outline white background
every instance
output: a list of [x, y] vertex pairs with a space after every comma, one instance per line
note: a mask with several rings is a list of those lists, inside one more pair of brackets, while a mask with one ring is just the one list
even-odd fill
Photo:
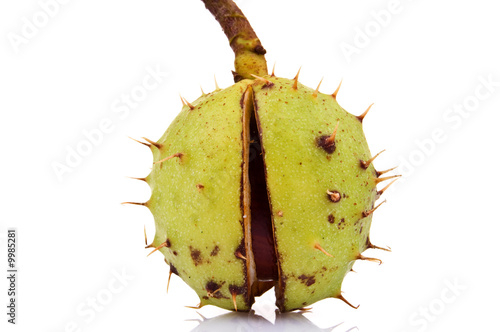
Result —
[[[125, 178], [147, 176], [153, 161], [149, 150], [126, 137], [159, 139], [181, 107], [179, 93], [191, 102], [200, 95], [200, 84], [206, 92], [214, 89], [214, 74], [222, 88], [232, 85], [233, 55], [220, 28], [199, 0], [97, 1], [61, 1], [46, 22], [41, 5], [49, 0], [2, 1], [0, 5], [0, 133], [1, 155], [0, 171], [1, 275], [6, 273], [6, 227], [18, 228], [18, 325], [6, 324], [7, 279], [0, 278], [1, 331], [225, 331], [320, 331], [344, 322], [333, 331], [441, 331], [496, 330], [499, 308], [498, 235], [500, 229], [498, 211], [498, 133], [500, 97], [500, 60], [498, 6], [492, 1], [371, 0], [355, 1], [238, 1], [265, 46], [270, 67], [276, 62], [276, 75], [291, 78], [302, 65], [300, 81], [313, 88], [324, 77], [320, 91], [331, 94], [343, 78], [338, 100], [352, 114], [361, 114], [372, 102], [376, 103], [363, 123], [372, 153], [387, 149], [374, 163], [378, 170], [400, 165], [397, 172], [405, 176], [386, 194], [387, 202], [374, 215], [371, 238], [376, 245], [392, 247], [392, 253], [371, 250], [365, 254], [383, 259], [384, 265], [359, 261], [344, 282], [344, 297], [360, 307], [356, 311], [335, 298], [318, 302], [309, 313], [275, 316], [272, 294], [263, 297], [255, 306], [257, 316], [237, 315], [209, 306], [197, 311], [183, 306], [199, 304], [196, 295], [174, 274], [166, 294], [168, 269], [160, 253], [145, 257], [143, 228], [151, 240], [155, 231], [152, 215], [143, 207], [119, 205], [124, 201], [146, 202], [151, 192], [145, 183]], [[149, 69], [169, 73], [133, 107], [124, 107], [121, 97], [139, 91]], [[86, 148], [88, 152], [58, 177], [53, 165], [66, 164], [69, 151]], [[107, 123], [107, 133], [95, 134], [103, 121]], [[349, 55], [341, 50], [349, 45], [357, 51]], [[95, 133], [92, 145], [84, 133]], [[30, 32], [26, 22], [40, 26]]]

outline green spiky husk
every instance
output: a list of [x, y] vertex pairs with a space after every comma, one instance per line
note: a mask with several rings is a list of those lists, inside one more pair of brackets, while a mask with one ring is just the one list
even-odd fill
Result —
[[[147, 205], [155, 217], [156, 231], [153, 246], [158, 247], [166, 243], [160, 250], [173, 271], [198, 293], [202, 305], [211, 304], [234, 311], [233, 295], [238, 310], [248, 311], [253, 303], [254, 291], [251, 286], [256, 282], [253, 258], [248, 242], [251, 235], [245, 223], [248, 219], [243, 207], [244, 171], [249, 153], [244, 136], [244, 129], [247, 118], [245, 108], [251, 107], [255, 114], [259, 128], [275, 241], [280, 276], [275, 285], [278, 306], [281, 311], [294, 310], [328, 297], [340, 297], [342, 281], [354, 262], [370, 243], [368, 237], [372, 215], [364, 216], [363, 212], [372, 210], [376, 195], [376, 172], [371, 164], [366, 169], [360, 166], [360, 160], [368, 160], [370, 155], [360, 120], [340, 107], [333, 96], [317, 93], [299, 83], [294, 89], [294, 80], [266, 76], [265, 80], [243, 80], [229, 88], [204, 95], [192, 103], [193, 109], [186, 105], [158, 142], [159, 148], [152, 145], [154, 160], [158, 161], [177, 153], [182, 155], [154, 165], [151, 174], [146, 178], [152, 189], [152, 196]], [[331, 134], [339, 122], [334, 153], [329, 153], [318, 145], [318, 137]], [[341, 200], [333, 203], [326, 192], [332, 190], [339, 191]], [[253, 101], [244, 103], [243, 97], [249, 86], [253, 92]]]

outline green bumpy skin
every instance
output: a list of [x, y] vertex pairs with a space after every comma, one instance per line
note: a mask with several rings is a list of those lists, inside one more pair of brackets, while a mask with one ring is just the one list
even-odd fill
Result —
[[233, 309], [231, 290], [237, 291], [237, 305], [240, 310], [250, 310], [245, 261], [235, 256], [235, 252], [244, 240], [243, 215], [240, 206], [242, 167], [242, 115], [240, 100], [249, 82], [242, 81], [228, 89], [211, 93], [200, 98], [194, 102], [195, 108], [185, 106], [159, 141], [160, 147], [152, 146], [154, 160], [158, 161], [176, 153], [182, 153], [181, 157], [155, 164], [147, 180], [152, 190], [152, 195], [148, 205], [155, 218], [156, 232], [153, 246], [158, 247], [164, 243], [168, 244], [160, 249], [173, 272], [183, 279], [200, 296], [202, 305], [211, 304], [228, 309]]
[[[341, 109], [334, 96], [320, 93], [302, 85], [295, 80], [267, 76], [254, 80], [243, 80], [224, 90], [216, 90], [185, 106], [161, 139], [150, 145], [154, 158], [153, 170], [146, 179], [152, 190], [152, 196], [146, 204], [154, 216], [157, 233], [151, 246], [162, 252], [171, 272], [182, 278], [200, 296], [200, 306], [211, 304], [230, 310], [249, 311], [255, 297], [274, 285], [279, 311], [295, 310], [329, 297], [344, 299], [340, 293], [342, 281], [357, 259], [367, 259], [360, 254], [367, 248], [375, 248], [370, 244], [369, 233], [374, 203], [379, 195], [376, 188], [379, 175], [371, 163], [363, 165], [371, 157], [362, 128], [361, 119]], [[250, 148], [249, 122], [252, 115], [257, 125], [265, 171], [272, 232], [278, 276], [273, 282], [259, 280], [253, 255], [248, 171]], [[332, 135], [338, 125], [333, 146], [323, 141]]]
[[[279, 309], [286, 311], [301, 308], [324, 298], [339, 297], [342, 280], [362, 251], [366, 249], [372, 215], [363, 218], [363, 212], [372, 209], [376, 194], [375, 171], [371, 164], [367, 170], [360, 167], [360, 160], [369, 160], [370, 154], [362, 129], [361, 121], [341, 108], [332, 96], [319, 93], [315, 96], [314, 91], [300, 84], [293, 88], [294, 80], [270, 79], [275, 85], [271, 88], [255, 87], [256, 112], [260, 126], [265, 164], [267, 168], [267, 184], [270, 195], [276, 238], [276, 245], [281, 276], [276, 292]], [[316, 144], [319, 136], [332, 134], [338, 120], [339, 124], [335, 140], [337, 149], [331, 154]], [[340, 192], [341, 198], [337, 203], [330, 200], [328, 192]], [[316, 248], [318, 243], [330, 256]]]

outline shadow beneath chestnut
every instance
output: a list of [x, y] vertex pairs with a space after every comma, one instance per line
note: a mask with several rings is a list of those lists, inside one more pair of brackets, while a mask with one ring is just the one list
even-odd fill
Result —
[[264, 332], [270, 331], [274, 332], [278, 331], [289, 332], [325, 332], [330, 331], [347, 332], [358, 331], [358, 327], [353, 327], [345, 330], [338, 328], [343, 322], [328, 328], [320, 328], [303, 315], [306, 311], [283, 313], [276, 311], [274, 324], [267, 320], [263, 317], [255, 314], [253, 310], [249, 312], [233, 312], [210, 318], [206, 318], [197, 312], [201, 318], [190, 320], [199, 322], [198, 326], [191, 330], [191, 332], [208, 332], [212, 331], [223, 332], [251, 332], [255, 331]]

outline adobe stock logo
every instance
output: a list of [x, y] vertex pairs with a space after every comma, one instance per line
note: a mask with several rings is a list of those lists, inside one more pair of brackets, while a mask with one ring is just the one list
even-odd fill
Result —
[[379, 11], [371, 10], [370, 15], [371, 19], [366, 22], [362, 27], [358, 26], [354, 27], [354, 35], [352, 38], [352, 42], [348, 42], [344, 41], [340, 43], [340, 49], [347, 63], [351, 63], [353, 56], [361, 54], [362, 50], [368, 47], [375, 38], [381, 34], [381, 32], [389, 26], [393, 20], [394, 16], [399, 15], [404, 9], [404, 7], [400, 0], [390, 0], [385, 9], [377, 10]]
[[114, 115], [101, 118], [93, 128], [82, 130], [80, 139], [74, 144], [65, 146], [66, 151], [63, 158], [51, 162], [52, 169], [59, 182], [61, 182], [78, 167], [84, 162], [85, 158], [89, 157], [97, 147], [101, 145], [109, 135], [115, 130], [117, 125], [128, 118], [134, 110], [138, 109], [153, 91], [161, 86], [169, 75], [168, 71], [163, 71], [159, 64], [154, 67], [147, 65], [144, 70], [145, 74], [139, 84], [134, 85], [127, 93], [121, 93], [119, 97], [115, 98], [110, 105], [109, 108]]
[[80, 332], [87, 331], [87, 327], [92, 323], [109, 307], [119, 298], [129, 285], [135, 278], [135, 276], [130, 274], [123, 268], [119, 271], [114, 269], [110, 271], [112, 276], [108, 281], [105, 287], [103, 287], [93, 294], [89, 295], [76, 306], [76, 314], [78, 317], [66, 322], [63, 328], [63, 332]]
[[62, 5], [66, 5], [71, 0], [40, 0], [38, 3], [40, 9], [33, 13], [30, 18], [24, 16], [21, 18], [22, 24], [19, 32], [8, 32], [7, 37], [15, 53], [19, 53], [21, 46], [27, 44], [38, 35], [40, 31], [48, 25], [52, 19], [58, 15]]
[[439, 296], [431, 300], [428, 304], [419, 306], [418, 310], [409, 316], [409, 322], [411, 326], [418, 327], [418, 332], [423, 332], [427, 330], [430, 324], [436, 321], [440, 315], [444, 314], [449, 306], [456, 301], [463, 291], [467, 289], [465, 285], [461, 284], [456, 278], [452, 281], [448, 280], [444, 280], [445, 287], [440, 292]]
[[398, 170], [402, 175], [401, 180], [391, 187], [392, 191], [406, 181], [410, 176], [414, 174], [416, 169], [423, 164], [435, 153], [439, 146], [446, 142], [450, 138], [450, 134], [459, 130], [464, 124], [466, 120], [481, 110], [481, 103], [493, 97], [497, 94], [500, 87], [500, 82], [495, 79], [492, 73], [486, 76], [480, 75], [477, 79], [478, 83], [472, 91], [444, 111], [442, 115], [443, 124], [434, 128], [429, 136], [419, 139], [415, 141], [416, 148], [412, 149], [407, 156], [399, 156]]

